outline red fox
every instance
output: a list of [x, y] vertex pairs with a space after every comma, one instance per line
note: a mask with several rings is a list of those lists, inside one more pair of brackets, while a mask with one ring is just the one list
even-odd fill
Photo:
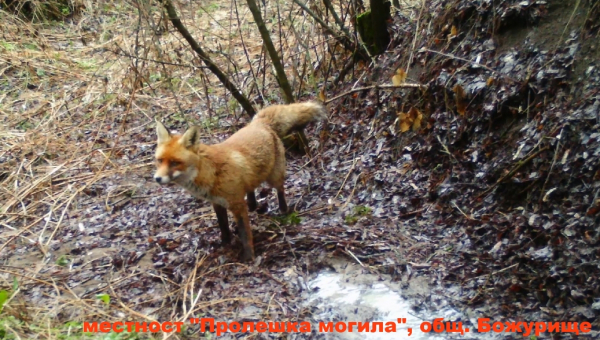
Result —
[[[242, 261], [254, 259], [253, 239], [248, 217], [248, 210], [253, 211], [257, 209], [257, 204], [254, 189], [264, 182], [276, 189], [280, 211], [286, 213], [288, 209], [284, 193], [285, 167], [285, 150], [281, 139], [289, 133], [304, 127], [310, 122], [326, 118], [326, 109], [318, 102], [306, 102], [287, 105], [276, 105], [265, 108], [258, 113], [249, 124], [221, 143], [213, 145], [206, 145], [199, 143], [199, 130], [195, 127], [191, 127], [182, 135], [171, 135], [162, 123], [157, 120], [157, 147], [155, 155], [157, 168], [154, 178], [160, 185], [173, 182], [186, 189], [197, 198], [210, 201], [216, 214], [223, 244], [228, 244], [231, 240], [227, 212], [228, 208], [236, 218], [238, 232], [243, 246]], [[247, 207], [244, 199], [247, 195]]]

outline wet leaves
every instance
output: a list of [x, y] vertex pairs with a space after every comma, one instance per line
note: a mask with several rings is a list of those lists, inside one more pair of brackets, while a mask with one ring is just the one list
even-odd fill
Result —
[[[577, 66], [576, 58], [587, 58], [583, 52], [591, 33], [565, 34], [564, 41], [549, 45], [534, 38], [524, 40], [521, 46], [503, 46], [489, 34], [498, 31], [510, 38], [516, 21], [538, 23], [548, 12], [547, 2], [495, 1], [493, 11], [489, 2], [460, 1], [451, 10], [436, 2], [431, 9], [438, 14], [434, 20], [440, 29], [430, 36], [430, 45], [447, 35], [453, 44], [460, 44], [461, 48], [453, 49], [438, 43], [442, 55], [421, 50], [418, 63], [426, 68], [419, 79], [429, 84], [430, 95], [426, 100], [430, 106], [432, 135], [440, 139], [423, 134], [423, 140], [403, 141], [405, 159], [417, 160], [419, 167], [426, 167], [431, 203], [429, 215], [436, 223], [418, 233], [433, 237], [443, 235], [444, 239], [434, 238], [437, 248], [453, 245], [442, 261], [446, 268], [464, 266], [469, 269], [461, 273], [450, 273], [443, 269], [432, 269], [462, 283], [466, 301], [483, 303], [482, 297], [468, 289], [478, 289], [475, 283], [487, 285], [485, 304], [496, 303], [485, 313], [541, 318], [558, 313], [591, 320], [594, 315], [588, 311], [600, 274], [598, 268], [591, 266], [585, 280], [577, 278], [573, 263], [593, 263], [598, 250], [598, 233], [594, 225], [598, 223], [598, 146], [598, 91], [599, 73], [594, 63]], [[549, 21], [538, 28], [551, 36], [553, 22]], [[485, 273], [494, 281], [470, 279]], [[552, 8], [555, 19], [561, 9], [565, 2]], [[573, 288], [569, 298], [559, 292], [567, 287]], [[458, 121], [452, 115], [454, 108], [466, 121]], [[501, 179], [501, 183], [483, 196], [478, 196]], [[407, 185], [399, 200], [412, 192]], [[537, 156], [521, 167], [520, 163], [533, 155]], [[577, 184], [569, 180], [573, 175], [582, 181]], [[493, 15], [501, 19], [495, 22], [486, 20]], [[455, 23], [459, 35], [448, 22]], [[411, 170], [409, 178], [419, 173]], [[438, 223], [448, 228], [436, 229]], [[420, 188], [418, 177], [413, 184]], [[553, 307], [537, 308], [540, 304]], [[413, 102], [422, 99], [414, 96]]]
[[456, 84], [453, 89], [455, 96], [457, 112], [462, 116], [464, 116], [466, 112], [467, 104], [464, 88], [459, 84]]
[[398, 114], [398, 119], [399, 127], [401, 132], [406, 132], [411, 129], [414, 131], [418, 131], [421, 127], [421, 124], [423, 117], [422, 113], [417, 109], [413, 107], [409, 111], [408, 113], [402, 113], [402, 112]]

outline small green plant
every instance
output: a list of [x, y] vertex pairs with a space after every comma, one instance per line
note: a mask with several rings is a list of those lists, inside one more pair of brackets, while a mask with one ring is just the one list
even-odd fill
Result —
[[93, 69], [97, 67], [95, 59], [92, 58], [90, 59], [75, 61], [78, 65], [84, 69]]
[[372, 213], [372, 209], [368, 207], [364, 206], [356, 206], [355, 208], [354, 206], [354, 211], [355, 215], [362, 216], [370, 215]]
[[113, 38], [113, 36], [112, 32], [108, 31], [103, 31], [100, 37], [100, 41], [103, 42], [109, 41], [109, 40]]
[[10, 315], [4, 315], [0, 320], [0, 339], [16, 339], [13, 332], [7, 331], [10, 329], [18, 329], [22, 323], [21, 321], [17, 320], [14, 316]]
[[0, 339], [12, 340], [21, 339], [15, 336], [16, 332], [23, 333], [39, 334], [41, 333], [46, 334], [48, 339], [73, 340], [129, 340], [150, 339], [155, 339], [152, 337], [142, 337], [139, 333], [129, 332], [125, 326], [122, 332], [117, 333], [113, 331], [104, 334], [100, 333], [83, 332], [83, 322], [75, 321], [71, 321], [61, 324], [48, 325], [48, 324], [41, 325], [33, 323], [26, 323], [18, 319], [11, 315], [3, 315], [0, 319]]
[[[12, 291], [4, 290], [0, 290], [0, 312], [2, 312], [4, 305], [18, 289], [19, 287], [18, 281], [16, 277], [15, 276], [13, 280]], [[1, 336], [0, 339], [4, 339]]]
[[209, 14], [213, 13], [219, 9], [219, 7], [218, 3], [214, 2], [207, 6], [198, 10], [196, 14], [199, 16], [202, 16], [204, 12], [205, 13]]
[[214, 128], [218, 126], [219, 118], [215, 116], [211, 116], [201, 121], [201, 124], [204, 129], [210, 131]]
[[12, 51], [16, 50], [16, 45], [12, 43], [4, 41], [0, 41], [0, 47], [1, 47], [7, 51]]
[[345, 218], [345, 223], [349, 225], [355, 224], [358, 220], [358, 217], [357, 217], [353, 215], [347, 215]]
[[66, 256], [64, 255], [62, 255], [57, 259], [56, 264], [59, 266], [64, 266], [68, 265], [69, 262]]
[[25, 42], [24, 47], [31, 50], [37, 50], [35, 51], [39, 50], [38, 46], [36, 44], [30, 43], [26, 43]]
[[291, 213], [283, 216], [274, 217], [274, 219], [283, 225], [296, 225], [300, 224], [301, 220], [301, 218], [296, 211]]
[[162, 78], [160, 73], [156, 73], [158, 74], [151, 74], [149, 78], [150, 78], [150, 81], [155, 82], [160, 81]]
[[67, 6], [61, 5], [63, 6], [59, 6], [60, 12], [61, 10], [62, 15], [67, 16], [72, 13], [71, 12], [71, 11], [69, 7]]
[[364, 206], [355, 206], [352, 213], [347, 215], [345, 218], [345, 223], [351, 225], [356, 223], [361, 216], [367, 216], [371, 214], [372, 213], [372, 209], [368, 207]]
[[11, 295], [11, 292], [10, 292], [6, 290], [0, 290], [0, 311], [3, 309], [4, 305]]
[[34, 125], [28, 120], [23, 120], [17, 124], [17, 128], [22, 130], [26, 131], [34, 127]]
[[228, 105], [227, 105], [231, 111], [235, 111], [239, 106], [239, 103], [233, 98], [228, 101]]
[[176, 121], [179, 122], [183, 123], [187, 123], [187, 120], [181, 112], [175, 112], [177, 113], [172, 114], [171, 119]]
[[105, 303], [108, 306], [110, 303], [111, 298], [110, 297], [108, 294], [97, 294], [96, 297], [98, 299]]

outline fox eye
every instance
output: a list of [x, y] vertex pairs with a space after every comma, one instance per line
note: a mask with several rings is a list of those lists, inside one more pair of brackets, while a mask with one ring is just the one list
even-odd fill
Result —
[[158, 163], [162, 163], [164, 161], [162, 160], [164, 159], [160, 158], [156, 160]]
[[181, 165], [181, 162], [177, 161], [171, 161], [170, 164], [172, 167], [177, 167], [177, 166]]

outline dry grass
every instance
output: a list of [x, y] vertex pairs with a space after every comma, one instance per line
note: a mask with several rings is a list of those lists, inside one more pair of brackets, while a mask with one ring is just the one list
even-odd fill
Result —
[[[159, 315], [183, 320], [208, 304], [197, 300], [201, 292], [193, 285], [204, 260], [198, 257], [196, 267], [182, 283], [169, 282], [164, 276], [164, 297], [174, 296], [182, 302], [181, 307], [168, 306], [153, 316], [121, 301], [116, 286], [143, 271], [105, 275], [101, 278], [109, 285], [100, 290], [113, 298], [109, 309], [97, 298], [74, 291], [66, 281], [84, 270], [87, 264], [77, 268], [68, 265], [58, 251], [72, 236], [73, 225], [85, 230], [92, 206], [110, 214], [121, 201], [145, 183], [138, 181], [152, 173], [153, 119], [166, 117], [170, 125], [197, 124], [206, 127], [208, 142], [215, 140], [219, 119], [238, 119], [243, 115], [237, 105], [211, 74], [207, 74], [198, 60], [176, 33], [165, 33], [165, 21], [157, 7], [134, 1], [107, 1], [86, 2], [82, 12], [63, 22], [35, 23], [27, 22], [1, 11], [0, 70], [0, 255], [4, 265], [0, 268], [0, 288], [13, 296], [4, 304], [0, 326], [8, 338], [38, 338], [53, 339], [80, 332], [80, 325], [66, 321], [133, 319], [152, 319]], [[244, 93], [259, 107], [270, 102], [281, 102], [273, 73], [245, 3], [195, 2], [179, 8], [185, 24]], [[276, 3], [267, 9], [265, 18], [273, 23], [274, 41], [283, 52], [289, 77], [297, 96], [313, 95], [319, 87], [318, 79], [330, 76], [333, 66], [328, 55], [341, 53], [297, 7]], [[97, 187], [106, 188], [99, 196], [95, 194]]]

